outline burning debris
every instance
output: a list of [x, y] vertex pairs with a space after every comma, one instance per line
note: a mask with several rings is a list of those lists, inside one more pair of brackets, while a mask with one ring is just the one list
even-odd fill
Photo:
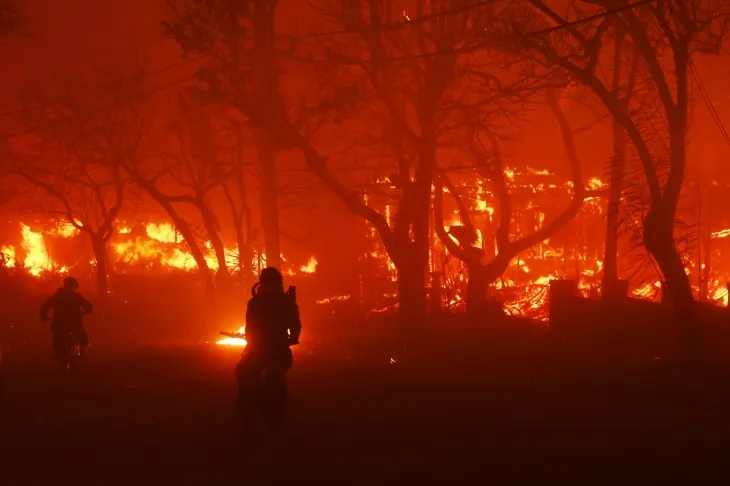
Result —
[[[603, 266], [603, 242], [600, 237], [605, 214], [605, 203], [601, 194], [607, 184], [595, 176], [586, 183], [586, 190], [596, 194], [587, 197], [580, 213], [566, 234], [559, 233], [527, 250], [511, 261], [503, 275], [490, 284], [489, 293], [508, 314], [547, 320], [547, 288], [551, 279], [575, 279], [584, 297], [599, 297]], [[172, 224], [164, 222], [147, 223], [136, 227], [118, 221], [116, 234], [109, 243], [109, 258], [115, 272], [128, 273], [152, 269], [189, 272], [197, 270], [198, 265], [178, 232]], [[569, 200], [573, 184], [560, 181], [556, 175], [546, 170], [528, 167], [525, 173], [513, 168], [504, 169], [511, 195], [518, 202], [513, 219], [512, 237], [517, 238], [540, 228], [555, 211], [556, 204]], [[57, 262], [49, 251], [50, 239], [67, 240], [80, 236], [79, 225], [61, 224], [42, 232], [34, 230], [23, 222], [20, 226], [21, 244], [0, 246], [5, 269], [23, 269], [37, 278], [45, 273], [65, 274], [81, 263]], [[320, 305], [356, 300], [365, 311], [376, 313], [397, 310], [397, 293], [393, 287], [397, 281], [397, 270], [372, 226], [368, 223], [365, 235], [365, 250], [361, 256], [362, 275], [367, 272], [384, 283], [372, 296], [363, 295], [374, 290], [361, 287], [360, 295], [335, 295], [315, 300]], [[428, 290], [440, 293], [443, 308], [459, 311], [464, 308], [468, 271], [464, 263], [453, 256], [432, 231], [429, 259], [429, 272], [436, 276]], [[484, 251], [484, 262], [497, 255], [497, 244], [494, 235], [498, 202], [495, 195], [486, 189], [485, 179], [461, 181], [459, 189], [468, 203], [469, 217], [475, 224], [475, 247]], [[708, 301], [728, 306], [728, 291], [725, 283], [730, 277], [721, 264], [720, 245], [713, 245], [713, 265], [706, 284]], [[661, 280], [632, 281], [629, 293], [635, 298], [657, 300], [661, 297]], [[319, 263], [312, 255], [305, 263], [294, 266], [281, 254], [282, 273], [289, 276], [315, 273]], [[451, 208], [445, 228], [454, 242], [463, 238], [464, 223], [460, 211]], [[202, 245], [205, 261], [211, 270], [217, 271], [219, 262], [209, 241]], [[226, 247], [226, 266], [232, 271], [239, 267], [237, 251]], [[266, 265], [266, 254], [254, 252], [249, 267], [255, 271]], [[730, 240], [730, 228], [711, 232], [711, 239], [720, 243]], [[386, 204], [380, 208], [390, 225], [396, 213], [394, 206]], [[241, 337], [229, 337], [218, 342], [224, 345], [246, 345]], [[686, 262], [687, 275], [697, 275], [697, 263], [689, 257]], [[373, 197], [365, 199], [369, 205], [378, 206]], [[695, 283], [696, 296], [700, 294], [700, 285]]]
[[[597, 177], [591, 177], [584, 188], [588, 192], [579, 215], [570, 226], [524, 252], [512, 261], [502, 276], [491, 284], [490, 293], [509, 314], [547, 320], [547, 301], [549, 281], [559, 279], [577, 280], [579, 291], [586, 297], [600, 297], [602, 279], [606, 206], [605, 197], [608, 184]], [[561, 182], [556, 175], [547, 170], [528, 167], [525, 173], [512, 167], [504, 170], [511, 197], [516, 201], [511, 232], [511, 238], [520, 238], [542, 227], [556, 209], [556, 204], [567, 204], [573, 191], [573, 182]], [[475, 237], [474, 246], [484, 251], [484, 261], [488, 261], [497, 254], [495, 215], [498, 207], [496, 195], [486, 189], [487, 182], [481, 178], [461, 181], [459, 191], [468, 203], [470, 218], [474, 223]], [[428, 290], [432, 292], [440, 292], [442, 305], [451, 311], [464, 308], [468, 273], [465, 264], [453, 256], [432, 232], [429, 259], [429, 270], [432, 275], [439, 275], [437, 288], [432, 285]], [[366, 234], [368, 248], [362, 260], [370, 262], [378, 275], [394, 282], [397, 280], [397, 271], [379, 239], [373, 226], [369, 223]], [[728, 305], [728, 292], [725, 283], [730, 277], [730, 272], [714, 265], [708, 283], [707, 299], [719, 305]], [[658, 277], [651, 281], [633, 278], [629, 292], [632, 297], [657, 301], [661, 296], [661, 282]], [[452, 208], [446, 221], [448, 235], [456, 242], [455, 235], [465, 226], [458, 208]], [[386, 217], [388, 224], [392, 225], [395, 209], [388, 203], [378, 208]], [[688, 257], [686, 271], [691, 277], [696, 274], [697, 263]], [[712, 239], [719, 240], [730, 236], [730, 229], [712, 232]], [[369, 312], [385, 312], [396, 308], [394, 304], [374, 308]], [[318, 304], [327, 304], [340, 299], [336, 296], [319, 300]], [[696, 281], [694, 286], [696, 297], [700, 295], [700, 286]], [[370, 206], [377, 206], [372, 197], [365, 200]], [[719, 251], [715, 250], [713, 258], [721, 260]], [[624, 268], [623, 273], [628, 274], [628, 268]]]
[[[147, 223], [141, 231], [136, 232], [129, 226], [120, 223], [117, 234], [110, 243], [110, 260], [114, 263], [115, 271], [123, 272], [133, 272], [138, 269], [148, 269], [153, 267], [164, 270], [191, 272], [197, 270], [197, 263], [172, 224], [166, 223]], [[5, 267], [11, 269], [25, 269], [29, 274], [38, 277], [45, 273], [63, 274], [68, 273], [71, 267], [55, 261], [49, 252], [46, 238], [72, 239], [79, 236], [79, 229], [67, 224], [43, 232], [35, 231], [27, 224], [21, 223], [20, 230], [22, 241], [20, 248], [10, 245], [0, 246], [0, 251], [4, 257]], [[206, 241], [204, 258], [209, 268], [214, 271], [218, 270], [218, 261], [210, 243]], [[231, 270], [238, 268], [238, 258], [237, 251], [226, 248], [226, 265]], [[251, 268], [259, 269], [266, 265], [266, 254], [255, 252], [250, 263]], [[313, 256], [305, 264], [300, 266], [299, 273], [315, 273], [318, 262]], [[295, 267], [290, 264], [284, 272], [290, 276], [298, 274]], [[282, 254], [282, 262], [288, 263]]]
[[245, 338], [245, 325], [239, 328], [235, 333], [221, 332], [220, 334], [224, 336], [224, 338], [217, 341], [216, 344], [226, 346], [244, 347], [248, 344]]

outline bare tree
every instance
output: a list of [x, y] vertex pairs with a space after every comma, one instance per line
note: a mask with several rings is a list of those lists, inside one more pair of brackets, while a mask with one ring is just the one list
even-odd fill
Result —
[[[386, 202], [396, 208], [392, 222], [374, 207], [365, 205], [348, 186], [338, 180], [328, 166], [311, 158], [310, 168], [337, 194], [350, 210], [369, 221], [376, 229], [397, 270], [401, 311], [407, 319], [422, 318], [426, 310], [425, 278], [431, 241], [430, 228], [431, 189], [437, 165], [449, 166], [453, 164], [445, 154], [457, 152], [459, 144], [471, 138], [470, 130], [492, 124], [494, 119], [504, 115], [534, 89], [532, 76], [516, 80], [500, 79], [486, 68], [493, 61], [486, 55], [465, 55], [463, 49], [493, 15], [492, 10], [463, 2], [439, 1], [435, 2], [415, 1], [412, 11], [404, 12], [380, 1], [323, 2], [322, 11], [353, 33], [350, 37], [325, 43], [330, 64], [343, 63], [352, 77], [353, 70], [358, 83], [341, 86], [328, 96], [335, 101], [346, 88], [355, 89], [361, 105], [378, 114], [373, 120], [377, 135], [364, 140], [371, 150], [380, 146], [376, 164], [365, 167], [389, 182], [385, 193], [383, 186], [366, 188], [372, 200]], [[398, 22], [413, 22], [406, 27], [392, 27]]]
[[164, 25], [169, 35], [174, 38], [183, 49], [185, 56], [192, 51], [208, 55], [220, 63], [215, 66], [200, 71], [201, 79], [208, 82], [208, 89], [205, 93], [199, 92], [203, 99], [216, 102], [227, 101], [250, 119], [255, 134], [260, 170], [260, 195], [261, 217], [268, 266], [280, 267], [279, 200], [277, 180], [276, 154], [283, 148], [279, 133], [281, 128], [276, 126], [278, 117], [284, 110], [279, 91], [279, 79], [280, 73], [276, 64], [276, 50], [274, 26], [278, 0], [249, 0], [221, 5], [191, 0], [167, 0], [169, 11], [168, 19]]
[[[430, 246], [429, 221], [432, 182], [436, 167], [438, 138], [447, 127], [439, 122], [448, 115], [444, 106], [448, 89], [454, 81], [454, 73], [459, 55], [454, 49], [468, 34], [469, 14], [452, 15], [417, 24], [406, 32], [385, 33], [385, 26], [395, 19], [403, 20], [402, 12], [378, 1], [363, 2], [350, 1], [325, 3], [322, 11], [339, 20], [341, 25], [355, 34], [342, 42], [332, 40], [330, 56], [338, 55], [332, 60], [355, 64], [363, 77], [365, 87], [361, 94], [375, 102], [386, 123], [379, 127], [386, 151], [385, 155], [393, 164], [381, 164], [376, 170], [387, 177], [391, 189], [386, 196], [396, 207], [392, 223], [375, 207], [366, 205], [337, 180], [322, 163], [312, 167], [330, 188], [336, 191], [352, 211], [366, 219], [376, 228], [388, 253], [398, 272], [400, 311], [410, 319], [424, 319], [427, 307], [425, 279]], [[419, 1], [415, 3], [414, 17], [437, 12], [448, 7], [450, 2], [432, 2], [431, 6]], [[442, 55], [430, 56], [434, 50], [452, 50]], [[403, 61], [390, 61], [391, 57], [403, 56]]]
[[107, 243], [114, 234], [116, 221], [125, 199], [125, 178], [120, 167], [120, 160], [138, 154], [144, 134], [140, 127], [129, 123], [122, 111], [114, 109], [100, 110], [92, 108], [69, 92], [63, 100], [43, 105], [33, 104], [21, 113], [22, 121], [30, 130], [22, 140], [10, 145], [11, 161], [7, 172], [42, 190], [52, 201], [51, 206], [46, 206], [47, 212], [71, 225], [89, 238], [95, 258], [98, 287], [101, 296], [108, 294], [108, 273]]
[[107, 245], [115, 230], [115, 224], [124, 199], [124, 182], [118, 166], [106, 166], [96, 161], [81, 160], [74, 156], [67, 160], [59, 160], [59, 155], [63, 153], [57, 146], [53, 146], [53, 156], [44, 150], [45, 155], [32, 160], [22, 159], [11, 172], [33, 185], [43, 190], [52, 200], [52, 204], [46, 207], [45, 213], [56, 217], [69, 224], [88, 237], [93, 249], [98, 290], [101, 297], [108, 293], [108, 276], [110, 269], [108, 264]]
[[[468, 8], [458, 12], [447, 12], [454, 2], [415, 2], [413, 16], [431, 16], [396, 36], [388, 35], [387, 26], [392, 19], [404, 21], [403, 12], [379, 1], [320, 2], [317, 6], [322, 14], [330, 16], [351, 33], [349, 44], [332, 38], [300, 43], [289, 35], [275, 38], [273, 30], [277, 1], [254, 0], [234, 5], [211, 5], [189, 1], [172, 1], [173, 19], [167, 28], [185, 50], [209, 53], [221, 63], [201, 73], [213, 94], [234, 106], [279, 149], [299, 149], [309, 170], [353, 212], [370, 222], [379, 234], [399, 273], [400, 311], [411, 322], [420, 322], [426, 311], [425, 273], [428, 261], [431, 188], [438, 148], [457, 131], [458, 124], [469, 116], [472, 123], [486, 119], [485, 106], [494, 107], [500, 93], [499, 79], [476, 70], [476, 62], [454, 74], [460, 57], [458, 48], [468, 42], [484, 20], [484, 10]], [[362, 186], [352, 185], [353, 172], [374, 171], [372, 166], [356, 168], [344, 179], [337, 174], [336, 163], [359, 157], [351, 152], [342, 158], [331, 153], [331, 139], [322, 146], [313, 144], [318, 134], [335, 133], [344, 120], [365, 106], [379, 118], [377, 143], [388, 151], [378, 157], [388, 160], [376, 170], [388, 177], [397, 208], [392, 227], [385, 214], [365, 202]], [[285, 96], [279, 78], [284, 68], [305, 65], [327, 69], [313, 90]], [[471, 82], [473, 99], [466, 99], [463, 88]]]
[[[178, 128], [178, 135], [182, 136], [179, 125], [170, 126], [168, 122], [162, 131], [163, 135], [154, 132], [148, 140], [155, 140], [154, 144], [161, 144], [162, 150], [159, 145], [152, 145], [142, 157], [126, 157], [117, 161], [132, 182], [143, 191], [164, 210], [187, 245], [208, 291], [212, 293], [215, 288], [214, 278], [205, 256], [205, 251], [198, 239], [192, 225], [182, 215], [178, 208], [179, 204], [186, 204], [196, 208], [201, 216], [211, 227], [213, 234], [217, 236], [217, 228], [215, 220], [204, 198], [213, 183], [206, 183], [200, 186], [195, 183], [203, 179], [196, 178], [197, 173], [194, 165], [185, 166], [185, 162], [175, 158], [166, 150], [169, 142], [171, 128]], [[141, 122], [145, 119], [136, 110], [133, 116]], [[185, 186], [192, 187], [192, 193], [185, 192]], [[183, 175], [192, 176], [186, 180]], [[160, 138], [164, 139], [164, 143], [159, 142]]]
[[[729, 24], [730, 5], [721, 0], [660, 0], [655, 2], [641, 1], [631, 4], [610, 0], [592, 0], [570, 9], [563, 15], [540, 0], [528, 0], [533, 9], [529, 12], [523, 7], [516, 8], [512, 17], [499, 33], [515, 39], [509, 45], [523, 54], [528, 53], [544, 65], [561, 71], [575, 81], [589, 88], [624, 129], [640, 161], [649, 195], [650, 207], [643, 219], [643, 243], [660, 268], [669, 294], [680, 316], [679, 323], [687, 350], [696, 357], [699, 343], [696, 327], [696, 310], [691, 286], [674, 239], [674, 226], [687, 163], [686, 148], [690, 101], [690, 78], [693, 67], [692, 54], [696, 52], [718, 53]], [[668, 154], [666, 158], [655, 142], [655, 133], [647, 133], [646, 112], [633, 103], [626, 104], [621, 93], [611, 89], [602, 78], [600, 67], [605, 45], [618, 21], [632, 41], [640, 58], [639, 81], [653, 91], [663, 119], [667, 126], [667, 133], [661, 144]], [[575, 17], [591, 7], [596, 13], [585, 21], [576, 22]], [[546, 35], [537, 36], [531, 34], [545, 28]]]
[[[607, 164], [607, 171], [609, 175], [609, 194], [607, 208], [605, 246], [603, 273], [603, 296], [611, 296], [619, 277], [618, 268], [618, 240], [620, 224], [620, 210], [624, 177], [626, 172], [628, 149], [625, 130], [615, 117], [612, 121], [613, 153]], [[620, 100], [626, 111], [634, 93], [639, 63], [639, 55], [628, 41], [626, 32], [621, 23], [617, 22], [615, 27], [613, 43], [613, 55], [611, 89], [613, 93], [621, 93]], [[623, 53], [631, 53], [629, 62], [624, 61]]]
[[[566, 154], [570, 163], [573, 192], [570, 203], [554, 220], [528, 235], [515, 240], [511, 239], [511, 232], [513, 213], [513, 204], [497, 137], [489, 131], [484, 134], [490, 141], [493, 150], [488, 150], [480, 143], [475, 144], [474, 153], [481, 177], [491, 182], [499, 203], [499, 221], [495, 233], [497, 254], [487, 264], [482, 263], [484, 251], [474, 245], [477, 241], [476, 228], [470, 218], [468, 208], [446, 174], [442, 174], [436, 181], [434, 196], [435, 230], [441, 241], [449, 252], [464, 262], [469, 272], [469, 277], [466, 296], [467, 312], [475, 317], [481, 316], [486, 306], [487, 287], [501, 276], [515, 257], [521, 253], [549, 238], [577, 216], [586, 197], [590, 195], [585, 188], [582, 176], [581, 164], [576, 149], [572, 130], [552, 89], [547, 92], [546, 99], [558, 123], [562, 136]], [[455, 199], [464, 225], [450, 230], [451, 236], [444, 227], [443, 204], [443, 190], [444, 186]]]
[[[221, 228], [218, 219], [208, 201], [211, 191], [220, 185], [222, 179], [226, 179], [219, 159], [218, 144], [210, 116], [199, 104], [190, 103], [180, 96], [178, 103], [179, 107], [179, 117], [167, 125], [168, 133], [172, 139], [167, 142], [154, 142], [154, 149], [162, 166], [158, 167], [153, 190], [157, 196], [173, 204], [186, 204], [195, 208], [202, 221], [218, 262], [218, 284], [228, 285], [230, 275], [227, 268], [227, 257], [220, 233]], [[177, 193], [171, 193], [172, 188], [177, 188]], [[162, 187], [170, 188], [163, 193]]]
[[246, 165], [243, 157], [245, 142], [245, 129], [242, 123], [233, 123], [233, 129], [235, 142], [230, 155], [228, 165], [223, 160], [222, 164], [229, 166], [224, 170], [229, 176], [220, 178], [220, 185], [225, 197], [231, 217], [231, 222], [236, 234], [237, 250], [238, 250], [237, 261], [240, 278], [252, 277], [254, 270], [251, 265], [253, 256], [253, 245], [255, 234], [250, 207], [248, 201], [248, 193], [246, 181]]

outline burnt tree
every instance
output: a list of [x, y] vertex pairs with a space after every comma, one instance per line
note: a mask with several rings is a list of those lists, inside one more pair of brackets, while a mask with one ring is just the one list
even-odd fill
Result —
[[467, 3], [448, 1], [415, 1], [407, 12], [377, 0], [351, 1], [322, 2], [321, 11], [352, 33], [349, 37], [326, 39], [321, 57], [329, 69], [324, 74], [331, 79], [345, 81], [330, 87], [330, 96], [335, 99], [348, 88], [358, 94], [357, 109], [371, 112], [374, 128], [363, 143], [366, 151], [378, 150], [375, 163], [359, 168], [364, 172], [368, 170], [388, 181], [388, 192], [383, 194], [383, 187], [364, 187], [373, 200], [387, 201], [395, 206], [395, 215], [391, 223], [379, 212], [358, 201], [346, 186], [336, 181], [323, 163], [310, 165], [313, 171], [333, 189], [353, 212], [368, 220], [376, 229], [398, 273], [401, 314], [422, 320], [426, 310], [426, 276], [431, 248], [430, 219], [432, 186], [439, 159], [445, 159], [450, 149], [459, 144], [468, 126], [487, 125], [533, 90], [534, 78], [505, 81], [489, 72], [496, 64], [487, 53], [474, 54], [468, 49], [471, 38], [494, 16], [491, 7], [479, 6], [466, 7]]
[[[503, 24], [500, 33], [515, 39], [505, 45], [525, 55], [531, 55], [544, 65], [561, 71], [573, 80], [590, 89], [625, 131], [641, 164], [649, 199], [649, 210], [643, 218], [643, 243], [661, 270], [668, 295], [678, 314], [677, 322], [686, 356], [697, 358], [700, 354], [697, 314], [692, 288], [674, 238], [676, 215], [687, 164], [686, 148], [690, 106], [690, 79], [693, 52], [718, 53], [729, 25], [730, 5], [721, 0], [677, 0], [641, 1], [631, 4], [614, 0], [596, 0], [584, 1], [562, 14], [539, 0], [528, 0], [533, 9], [527, 14], [524, 7], [516, 8], [513, 16]], [[617, 21], [632, 41], [640, 60], [638, 75], [639, 81], [650, 88], [661, 111], [661, 117], [666, 120], [667, 134], [662, 144], [668, 148], [666, 158], [646, 129], [646, 107], [624, 102], [620, 91], [616, 92], [603, 80], [600, 69], [604, 48]], [[578, 23], [570, 20], [593, 8], [591, 20]], [[544, 35], [533, 35], [543, 29]]]
[[[315, 2], [317, 9], [349, 32], [349, 43], [339, 38], [323, 38], [300, 42], [297, 36], [273, 31], [278, 2], [263, 0], [215, 5], [190, 0], [170, 2], [171, 16], [166, 28], [186, 52], [204, 52], [218, 62], [201, 71], [201, 79], [207, 84], [206, 95], [217, 102], [224, 101], [245, 115], [249, 123], [271, 142], [275, 149], [298, 149], [307, 167], [348, 209], [374, 225], [398, 271], [400, 295], [400, 310], [405, 322], [414, 323], [424, 320], [427, 308], [425, 273], [428, 265], [430, 202], [437, 152], [447, 137], [457, 131], [450, 120], [487, 116], [476, 107], [492, 106], [502, 93], [497, 79], [479, 71], [479, 63], [461, 67], [460, 48], [466, 45], [488, 17], [481, 7], [449, 13], [454, 1], [415, 2], [412, 16], [424, 18], [410, 26], [402, 11], [380, 1]], [[397, 202], [397, 213], [392, 227], [382, 212], [364, 202], [368, 189], [358, 182], [340, 176], [339, 171], [350, 162], [332, 153], [333, 138], [352, 139], [352, 130], [342, 128], [361, 110], [371, 110], [378, 148], [389, 165], [378, 169], [391, 180]], [[283, 85], [280, 77], [290, 68], [309, 72], [316, 80], [312, 89], [298, 89]], [[468, 83], [474, 96], [470, 101], [459, 94]], [[403, 23], [397, 36], [389, 35], [393, 21]], [[373, 166], [353, 168], [373, 173]], [[315, 144], [316, 138], [326, 135], [328, 140]]]
[[241, 123], [233, 123], [233, 127], [235, 141], [228, 163], [222, 162], [225, 167], [226, 176], [220, 178], [220, 187], [224, 194], [229, 211], [232, 225], [235, 231], [238, 256], [237, 261], [239, 276], [244, 279], [254, 276], [255, 270], [252, 263], [254, 253], [252, 247], [255, 237], [251, 212], [248, 200], [248, 193], [246, 181], [247, 173], [243, 154], [245, 143], [244, 128]]
[[167, 0], [168, 16], [164, 26], [168, 35], [176, 40], [185, 54], [198, 53], [207, 55], [218, 62], [200, 70], [200, 79], [207, 84], [206, 88], [195, 90], [201, 100], [217, 103], [227, 102], [247, 117], [252, 124], [258, 151], [261, 218], [268, 266], [281, 267], [281, 252], [279, 222], [279, 190], [277, 182], [277, 153], [283, 149], [277, 118], [284, 109], [279, 91], [280, 67], [277, 62], [274, 26], [278, 1], [274, 0], [253, 0], [215, 4], [193, 0]]
[[[557, 121], [571, 170], [572, 194], [570, 203], [555, 219], [527, 236], [514, 240], [510, 236], [513, 216], [513, 204], [497, 137], [490, 132], [483, 133], [490, 141], [492, 151], [487, 150], [481, 142], [479, 133], [473, 149], [475, 159], [480, 175], [491, 183], [498, 201], [499, 216], [495, 236], [497, 254], [490, 260], [483, 264], [484, 252], [475, 246], [477, 239], [475, 226], [470, 218], [468, 208], [460, 196], [457, 189], [443, 172], [436, 181], [434, 197], [435, 230], [441, 241], [449, 252], [465, 263], [469, 274], [466, 299], [467, 312], [475, 318], [482, 317], [487, 305], [487, 287], [501, 277], [513, 259], [521, 253], [551, 237], [579, 214], [585, 198], [594, 195], [585, 189], [580, 162], [576, 149], [572, 130], [553, 91], [548, 89], [546, 100]], [[443, 204], [444, 187], [455, 198], [464, 226], [450, 235], [444, 227]]]
[[39, 84], [29, 83], [27, 96], [23, 99], [30, 104], [18, 115], [18, 122], [27, 128], [28, 132], [15, 138], [10, 146], [12, 157], [11, 172], [22, 180], [40, 189], [49, 196], [53, 204], [45, 205], [48, 212], [70, 224], [90, 239], [95, 258], [98, 287], [102, 297], [108, 293], [108, 279], [110, 271], [107, 252], [107, 243], [114, 234], [116, 221], [125, 199], [125, 185], [127, 180], [121, 165], [125, 159], [138, 157], [145, 135], [144, 128], [116, 102], [120, 92], [98, 97], [83, 93], [78, 80], [72, 80], [61, 101], [39, 104], [37, 98], [44, 96], [44, 88], [50, 86], [56, 96], [56, 85], [35, 79]]
[[[604, 297], [609, 297], [620, 290], [617, 285], [619, 280], [618, 261], [619, 250], [618, 244], [622, 190], [627, 165], [628, 147], [625, 130], [615, 117], [612, 121], [613, 153], [607, 164], [607, 171], [609, 175], [609, 193], [607, 206], [605, 246], [602, 287]], [[626, 32], [621, 23], [617, 22], [614, 29], [611, 87], [612, 92], [619, 94], [624, 111], [628, 107], [635, 90], [639, 57], [633, 46], [626, 37]], [[624, 53], [631, 54], [629, 63], [625, 62], [623, 58]]]
[[107, 243], [114, 234], [116, 221], [124, 200], [124, 181], [120, 170], [113, 166], [109, 167], [73, 157], [69, 160], [58, 160], [64, 158], [63, 152], [54, 146], [54, 155], [49, 157], [41, 157], [32, 162], [20, 159], [11, 173], [44, 191], [53, 200], [50, 205], [43, 204], [44, 214], [55, 217], [72, 226], [90, 240], [94, 256], [97, 285], [100, 296], [105, 297], [109, 292], [108, 282], [110, 269], [107, 252]]
[[[163, 197], [172, 204], [186, 204], [194, 208], [202, 221], [207, 239], [211, 245], [218, 263], [217, 282], [225, 286], [230, 283], [230, 276], [227, 266], [227, 257], [220, 233], [221, 228], [218, 219], [209, 202], [210, 193], [220, 185], [221, 179], [225, 178], [219, 156], [219, 145], [210, 115], [198, 104], [191, 104], [181, 96], [178, 101], [178, 117], [167, 124], [168, 134], [172, 137], [166, 142], [153, 143], [153, 150], [157, 155], [160, 162], [159, 177], [156, 183], [156, 194]], [[162, 193], [162, 186], [167, 189]], [[158, 136], [163, 137], [164, 131]]]

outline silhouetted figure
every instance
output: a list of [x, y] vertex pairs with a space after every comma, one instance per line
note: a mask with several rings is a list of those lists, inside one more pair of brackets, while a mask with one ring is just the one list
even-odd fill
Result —
[[57, 290], [41, 307], [41, 322], [48, 322], [48, 312], [53, 310], [53, 318], [51, 322], [51, 329], [53, 337], [53, 345], [56, 356], [62, 356], [64, 352], [65, 338], [69, 332], [76, 333], [79, 337], [82, 356], [88, 345], [88, 336], [83, 326], [83, 315], [93, 312], [93, 305], [78, 292], [79, 283], [74, 277], [66, 277], [63, 282], [63, 287]]
[[[247, 345], [236, 368], [237, 379], [239, 386], [239, 411], [244, 421], [249, 421], [256, 410], [260, 413], [272, 414], [275, 420], [283, 419], [286, 403], [286, 372], [292, 367], [292, 354], [289, 346], [298, 343], [301, 329], [301, 323], [293, 287], [288, 292], [284, 292], [283, 277], [277, 269], [269, 267], [262, 271], [258, 282], [252, 289], [252, 296], [247, 305], [245, 334]], [[267, 396], [262, 398], [262, 389]]]

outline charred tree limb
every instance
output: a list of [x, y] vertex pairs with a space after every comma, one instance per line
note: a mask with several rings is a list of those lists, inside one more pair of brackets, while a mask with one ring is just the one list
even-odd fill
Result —
[[[478, 264], [481, 257], [472, 248], [456, 244], [446, 232], [443, 223], [442, 182], [439, 178], [434, 197], [434, 211], [438, 236], [449, 252], [466, 263], [470, 270], [470, 275], [475, 275], [482, 288], [501, 276], [515, 257], [521, 253], [549, 238], [577, 216], [586, 198], [597, 196], [595, 192], [586, 191], [583, 185], [581, 166], [573, 137], [573, 132], [553, 92], [548, 91], [547, 100], [560, 128], [566, 153], [570, 163], [574, 191], [568, 207], [550, 223], [530, 234], [512, 242], [509, 234], [512, 220], [511, 199], [503, 171], [498, 142], [494, 134], [488, 132], [494, 151], [494, 162], [490, 168], [483, 151], [475, 153], [478, 163], [495, 186], [495, 193], [499, 199], [500, 221], [497, 231], [497, 256], [485, 265]], [[481, 299], [486, 289], [477, 288], [470, 292], [473, 298]]]
[[[434, 229], [440, 241], [445, 247], [447, 251], [463, 261], [467, 261], [467, 255], [466, 251], [450, 237], [446, 230], [444, 225], [443, 202], [443, 191], [444, 187], [442, 177], [437, 177], [434, 183], [435, 188], [434, 191]], [[452, 196], [455, 194], [452, 192]]]
[[562, 56], [556, 53], [542, 49], [539, 45], [530, 42], [532, 48], [542, 52], [550, 62], [563, 68], [579, 81], [591, 88], [616, 120], [624, 127], [638, 154], [645, 173], [652, 201], [661, 204], [662, 198], [661, 185], [652, 154], [639, 128], [631, 117], [623, 108], [622, 104], [615, 94], [611, 92], [595, 74], [591, 73]]
[[392, 231], [385, 217], [362, 201], [357, 194], [350, 190], [335, 177], [327, 167], [327, 160], [319, 154], [312, 145], [297, 133], [292, 133], [293, 144], [302, 152], [305, 162], [309, 168], [340, 200], [352, 213], [358, 215], [372, 224], [381, 236], [386, 247], [394, 244]]

